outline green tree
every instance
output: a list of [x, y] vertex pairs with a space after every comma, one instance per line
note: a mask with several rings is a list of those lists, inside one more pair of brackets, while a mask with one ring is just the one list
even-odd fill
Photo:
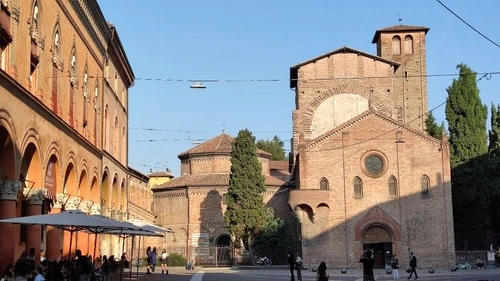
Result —
[[262, 167], [257, 157], [256, 151], [255, 139], [249, 129], [240, 130], [232, 145], [231, 158], [231, 171], [228, 192], [224, 195], [227, 207], [224, 216], [230, 232], [236, 239], [245, 239], [248, 246], [251, 260], [253, 260], [252, 245], [253, 239], [266, 224], [269, 217], [268, 211], [263, 201], [263, 194], [266, 189], [265, 182], [265, 178], [262, 173]]
[[447, 89], [448, 95], [445, 112], [448, 123], [448, 127], [452, 168], [460, 164], [468, 161], [476, 157], [481, 156], [488, 152], [487, 143], [486, 121], [487, 117], [487, 107], [481, 103], [476, 80], [476, 73], [464, 64], [460, 64], [456, 67], [459, 69], [459, 78], [453, 80], [452, 85]]
[[460, 64], [456, 67], [459, 71], [459, 78], [453, 80], [451, 86], [447, 88], [448, 95], [445, 112], [448, 125], [450, 148], [450, 155], [452, 167], [452, 184], [453, 207], [455, 223], [455, 229], [460, 231], [481, 230], [488, 229], [491, 223], [489, 210], [491, 190], [491, 180], [487, 177], [489, 166], [487, 152], [488, 152], [486, 123], [487, 117], [487, 107], [483, 105], [480, 99], [476, 78], [476, 73], [464, 64]]
[[285, 221], [278, 218], [273, 218], [268, 220], [266, 224], [259, 234], [255, 237], [254, 246], [256, 252], [261, 256], [266, 256], [270, 258], [275, 262], [276, 255], [273, 253], [282, 253], [287, 251], [285, 250], [294, 246], [294, 238], [291, 231], [289, 223]]
[[272, 154], [271, 160], [276, 160], [278, 161], [287, 159], [286, 155], [285, 157], [284, 143], [279, 137], [275, 135], [272, 140], [258, 140], [256, 144], [257, 148], [258, 148]]
[[491, 114], [491, 129], [489, 132], [489, 145], [488, 149], [490, 154], [492, 157], [496, 157], [500, 156], [499, 150], [500, 148], [500, 106], [499, 104], [496, 108], [492, 103]]
[[441, 126], [439, 126], [437, 125], [435, 117], [433, 115], [432, 111], [430, 111], [427, 116], [427, 118], [425, 122], [426, 127], [425, 131], [431, 136], [435, 138], [441, 139], [443, 131], [444, 131], [444, 125], [442, 122]]

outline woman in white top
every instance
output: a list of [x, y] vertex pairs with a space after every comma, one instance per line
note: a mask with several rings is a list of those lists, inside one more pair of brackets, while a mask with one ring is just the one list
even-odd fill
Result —
[[303, 261], [298, 252], [296, 254], [296, 263], [297, 277], [297, 281], [302, 281], [301, 272], [303, 264]]
[[168, 274], [167, 261], [168, 255], [165, 249], [163, 249], [160, 258], [160, 262], [162, 270], [162, 274]]

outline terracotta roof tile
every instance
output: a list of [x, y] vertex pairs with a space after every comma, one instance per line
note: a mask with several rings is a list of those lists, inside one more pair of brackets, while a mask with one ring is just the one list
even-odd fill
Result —
[[[184, 187], [209, 186], [211, 187], [216, 186], [229, 186], [229, 173], [214, 173], [212, 174], [206, 174], [188, 175], [175, 178], [168, 182], [154, 187], [151, 190], [156, 191], [167, 189], [180, 188]], [[265, 180], [266, 186], [287, 186], [290, 185], [286, 182], [277, 178], [270, 176], [265, 176]]]
[[[178, 155], [178, 159], [184, 159], [189, 157], [189, 155], [198, 154], [230, 154], [232, 150], [232, 143], [234, 142], [234, 138], [226, 133], [223, 133], [197, 146]], [[270, 156], [271, 154], [262, 150], [256, 149], [258, 154]]]
[[284, 170], [288, 171], [289, 167], [289, 162], [288, 160], [284, 160], [282, 161], [269, 161], [269, 164], [270, 170]]
[[379, 37], [381, 32], [389, 32], [394, 31], [392, 32], [405, 31], [425, 31], [426, 34], [429, 30], [429, 27], [420, 26], [400, 25], [396, 25], [394, 26], [388, 27], [380, 29], [377, 30], [373, 38], [372, 43], [377, 43]]
[[171, 178], [175, 177], [169, 172], [165, 171], [160, 171], [158, 172], [153, 172], [148, 174], [148, 177], [167, 177]]

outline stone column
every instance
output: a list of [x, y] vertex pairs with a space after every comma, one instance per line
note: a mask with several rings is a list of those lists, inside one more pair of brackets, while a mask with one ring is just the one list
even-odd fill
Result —
[[[27, 203], [27, 216], [41, 215], [42, 211], [43, 197], [43, 188], [24, 188], [23, 194], [25, 195], [25, 199]], [[40, 260], [39, 256], [41, 248], [41, 244], [42, 226], [38, 225], [29, 225], [25, 227], [27, 232], [26, 250], [27, 252], [31, 248], [35, 248], [36, 257], [35, 261], [38, 266]]]
[[[62, 244], [63, 230], [58, 229], [53, 227], [47, 227], [47, 239], [46, 254], [48, 259], [54, 260], [58, 260], [61, 256], [60, 251], [62, 248]], [[70, 195], [62, 193], [56, 194], [56, 199], [53, 203], [50, 213], [55, 214], [62, 212], [62, 207], [67, 201]]]
[[[6, 265], [13, 264], [18, 257], [16, 251], [15, 253], [16, 247], [15, 246], [19, 244], [19, 226], [13, 225], [14, 224], [0, 223], [0, 247], [1, 251], [0, 260], [0, 268], [5, 268]], [[22, 190], [22, 182], [15, 180], [4, 180], [0, 179], [0, 219], [12, 218], [16, 217], [16, 205], [20, 191]]]

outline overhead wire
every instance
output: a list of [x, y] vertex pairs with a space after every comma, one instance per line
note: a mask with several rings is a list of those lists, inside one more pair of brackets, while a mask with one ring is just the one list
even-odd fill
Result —
[[443, 3], [439, 0], [435, 0], [451, 13], [465, 24], [477, 33], [488, 41], [493, 44], [497, 47], [500, 48], [500, 45], [491, 39], [475, 28], [461, 17], [453, 11]]

